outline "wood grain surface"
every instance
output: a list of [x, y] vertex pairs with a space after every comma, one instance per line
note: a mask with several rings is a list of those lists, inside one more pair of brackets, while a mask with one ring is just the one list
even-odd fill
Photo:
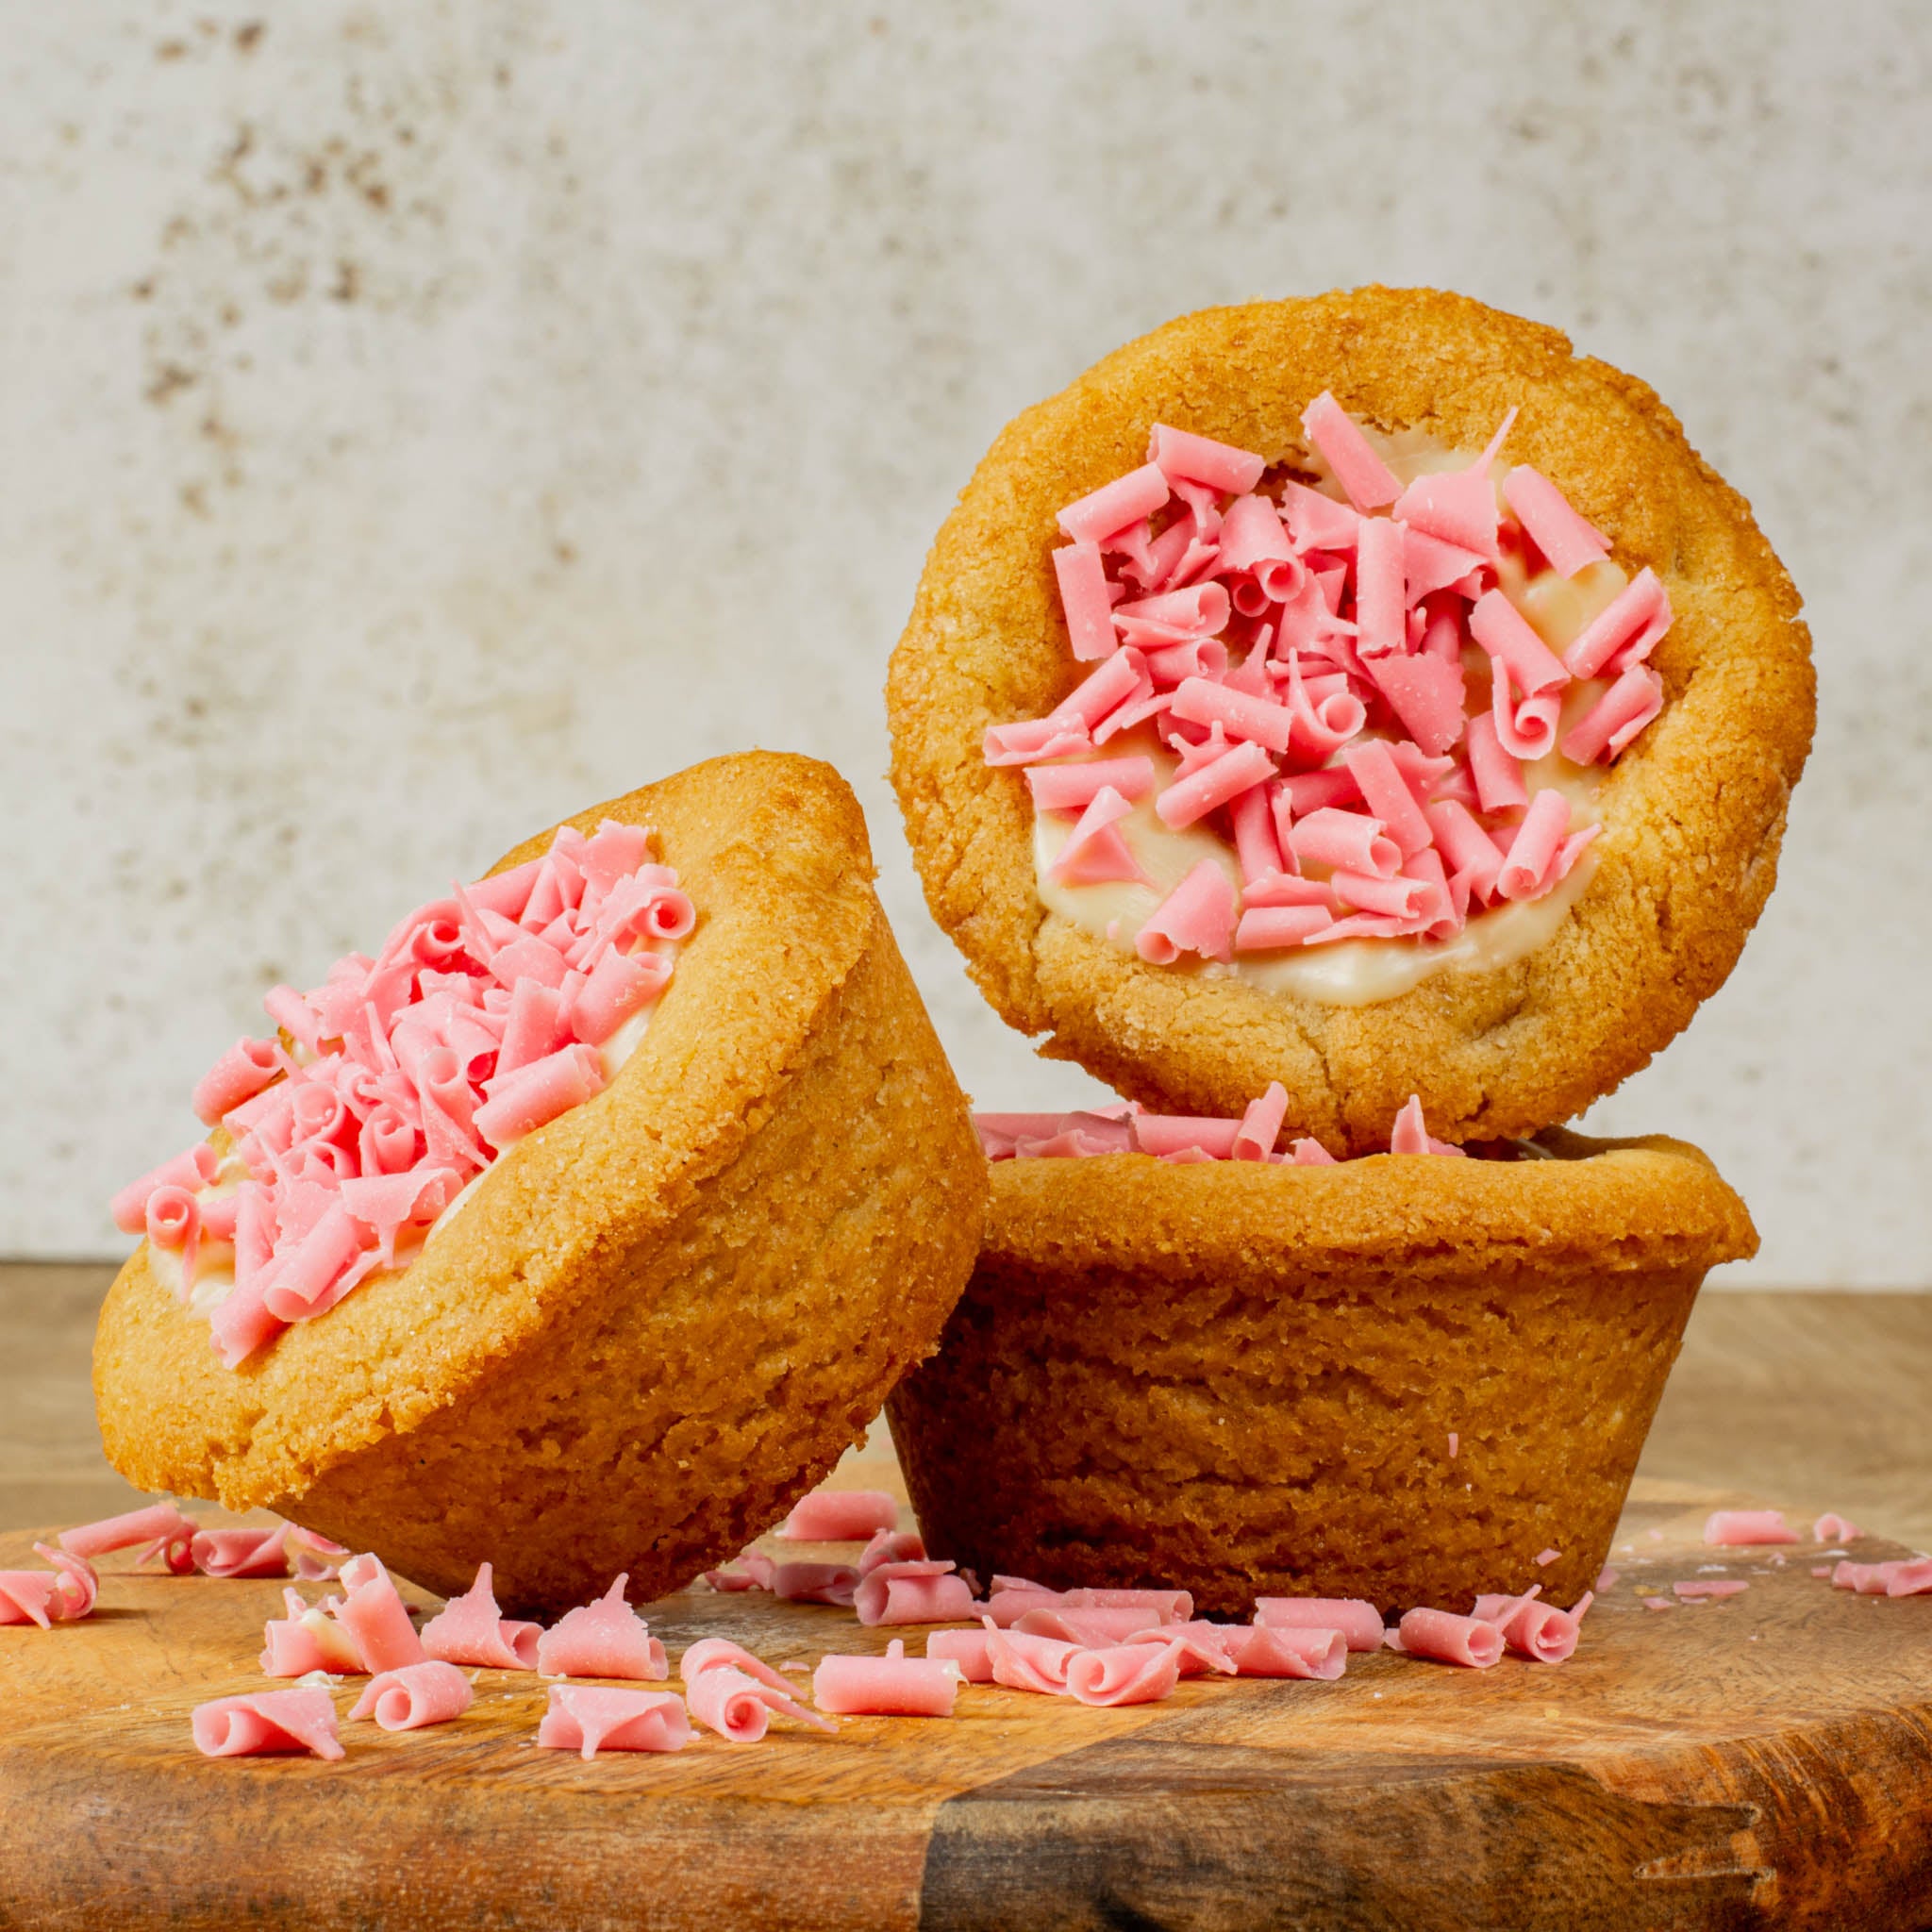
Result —
[[[475, 1707], [454, 1724], [401, 1737], [345, 1723], [346, 1759], [204, 1760], [191, 1750], [188, 1716], [196, 1702], [266, 1686], [254, 1660], [281, 1586], [111, 1574], [90, 1624], [0, 1630], [7, 1722], [0, 1753], [0, 1925], [228, 1926], [991, 1927], [1918, 1927], [1932, 1924], [1932, 1599], [1859, 1599], [1810, 1576], [1813, 1553], [1711, 1551], [1696, 1539], [1718, 1492], [1644, 1482], [1620, 1532], [1619, 1578], [1590, 1614], [1583, 1648], [1558, 1670], [1509, 1660], [1481, 1674], [1388, 1655], [1355, 1659], [1341, 1684], [1188, 1681], [1163, 1705], [1107, 1712], [991, 1687], [967, 1687], [953, 1720], [848, 1719], [833, 1738], [781, 1724], [758, 1747], [705, 1736], [678, 1756], [578, 1757], [534, 1747], [545, 1690], [533, 1676], [482, 1671]], [[775, 1662], [813, 1663], [827, 1650], [881, 1650], [891, 1632], [861, 1630], [847, 1612], [693, 1590], [649, 1609], [673, 1656], [700, 1635], [729, 1635]], [[1751, 1586], [1740, 1598], [1652, 1611], [1642, 1599], [1717, 1562]], [[0, 1567], [30, 1559], [17, 1536], [0, 1542]]]
[[[1480, 1674], [1385, 1656], [1356, 1659], [1341, 1684], [1187, 1681], [1165, 1705], [1105, 1712], [990, 1687], [966, 1689], [951, 1721], [848, 1720], [832, 1739], [780, 1724], [755, 1748], [704, 1737], [677, 1757], [578, 1758], [533, 1746], [545, 1690], [534, 1677], [479, 1673], [476, 1706], [454, 1725], [398, 1738], [345, 1723], [346, 1760], [202, 1760], [190, 1748], [187, 1713], [204, 1699], [264, 1685], [254, 1661], [281, 1585], [133, 1576], [109, 1557], [99, 1613], [82, 1625], [0, 1632], [0, 1926], [781, 1927], [1932, 1927], [1932, 1599], [1857, 1599], [1809, 1576], [1813, 1552], [1714, 1552], [1696, 1540], [1708, 1507], [1754, 1499], [1841, 1509], [1912, 1544], [1932, 1541], [1922, 1392], [1932, 1358], [1932, 1298], [1708, 1295], [1703, 1300], [1619, 1535], [1621, 1578], [1591, 1612], [1578, 1657], [1556, 1671], [1511, 1660]], [[130, 1493], [100, 1467], [75, 1388], [100, 1271], [0, 1270], [0, 1492], [16, 1521], [68, 1521], [120, 1506]], [[649, 1609], [673, 1656], [699, 1635], [729, 1634], [776, 1662], [884, 1646], [841, 1611], [693, 1591]], [[1729, 1602], [1648, 1611], [1642, 1598], [1719, 1561], [1752, 1587]], [[884, 1442], [839, 1480], [874, 1487], [896, 1479]], [[29, 1560], [25, 1534], [0, 1538], [0, 1568]]]

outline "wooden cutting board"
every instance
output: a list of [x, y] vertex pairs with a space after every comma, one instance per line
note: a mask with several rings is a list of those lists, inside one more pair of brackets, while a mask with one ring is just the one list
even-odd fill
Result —
[[[781, 1725], [755, 1748], [704, 1737], [676, 1757], [578, 1757], [533, 1746], [545, 1689], [535, 1677], [482, 1672], [473, 1710], [452, 1725], [397, 1737], [345, 1723], [346, 1759], [201, 1759], [189, 1745], [193, 1704], [264, 1685], [253, 1663], [281, 1585], [109, 1574], [90, 1623], [0, 1631], [0, 1926], [610, 1927], [872, 1927], [1559, 1928], [1932, 1925], [1932, 1599], [1860, 1599], [1811, 1577], [1814, 1550], [1710, 1551], [1697, 1539], [1707, 1510], [1738, 1498], [1641, 1483], [1619, 1535], [1618, 1580], [1591, 1613], [1581, 1651], [1557, 1670], [1514, 1660], [1477, 1674], [1385, 1655], [1355, 1659], [1341, 1684], [1188, 1681], [1162, 1706], [1111, 1711], [970, 1686], [951, 1721], [847, 1719], [835, 1738]], [[885, 1645], [845, 1612], [695, 1591], [663, 1600], [648, 1615], [673, 1655], [702, 1635], [729, 1635], [776, 1663]], [[1642, 1598], [1721, 1560], [1751, 1588], [1730, 1601], [1647, 1610]], [[0, 1539], [0, 1568], [29, 1560], [25, 1536]]]

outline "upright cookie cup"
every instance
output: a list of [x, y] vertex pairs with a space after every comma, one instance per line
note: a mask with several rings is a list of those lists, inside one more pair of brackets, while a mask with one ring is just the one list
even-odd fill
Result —
[[[1790, 791], [1802, 770], [1813, 727], [1813, 679], [1796, 593], [1740, 498], [1692, 451], [1670, 410], [1639, 380], [1574, 352], [1557, 331], [1439, 291], [1370, 289], [1197, 312], [1125, 345], [1002, 431], [936, 539], [888, 679], [894, 783], [929, 906], [1004, 1020], [1135, 1099], [1224, 1115], [1278, 1078], [1290, 1091], [1291, 1124], [1340, 1153], [1371, 1149], [1408, 1093], [1419, 1092], [1434, 1129], [1455, 1142], [1524, 1133], [1580, 1113], [1668, 1042], [1729, 973], [1772, 886]], [[1092, 675], [1124, 658], [1103, 608], [1100, 642], [1076, 654], [1056, 574], [1074, 531], [1058, 520], [1149, 464], [1151, 431], [1204, 436], [1269, 465], [1264, 495], [1314, 463], [1303, 416], [1324, 392], [1368, 426], [1473, 454], [1508, 419], [1498, 462], [1531, 465], [1603, 534], [1622, 570], [1653, 573], [1675, 614], [1652, 659], [1664, 694], [1661, 716], [1591, 784], [1599, 836], [1573, 877], [1578, 894], [1529, 951], [1465, 958], [1389, 996], [1341, 997], [1267, 979], [1306, 954], [1185, 949], [1163, 964], [1135, 948], [1141, 914], [1081, 919], [1043, 895], [1043, 822], [1028, 782], [1148, 750], [1146, 723], [1108, 736], [1132, 701], [1033, 762], [989, 761], [989, 737], [1057, 715]], [[1101, 541], [1112, 594], [1143, 610], [1115, 542]], [[1240, 612], [1206, 647], [1251, 658]], [[1422, 941], [1383, 939], [1370, 946], [1413, 950]], [[1346, 690], [1374, 699], [1358, 675]]]
[[[606, 1090], [530, 1135], [495, 1161], [456, 1218], [404, 1273], [373, 1278], [324, 1317], [291, 1329], [236, 1372], [225, 1369], [138, 1249], [112, 1288], [97, 1333], [94, 1388], [108, 1458], [137, 1485], [277, 1509], [385, 1560], [426, 1587], [458, 1591], [487, 1557], [505, 1604], [554, 1611], [628, 1570], [633, 1597], [661, 1594], [768, 1526], [862, 1431], [895, 1378], [930, 1349], [977, 1251], [985, 1176], [962, 1098], [871, 889], [871, 857], [857, 802], [830, 768], [805, 758], [756, 753], [705, 763], [575, 820], [652, 824], [700, 913], [644, 1041]], [[508, 856], [505, 868], [543, 850], [548, 835]]]
[[1220, 1161], [1175, 1167], [1139, 1154], [996, 1164], [987, 1244], [935, 1357], [896, 1389], [888, 1408], [916, 1512], [935, 1554], [1053, 1585], [1186, 1587], [1203, 1610], [1241, 1616], [1263, 1593], [1364, 1597], [1383, 1607], [1468, 1607], [1478, 1592], [1542, 1586], [1551, 1602], [1571, 1605], [1596, 1578], [1693, 1300], [1708, 1267], [1753, 1252], [1757, 1239], [1742, 1205], [1696, 1149], [1664, 1138], [1604, 1142], [1553, 1129], [1537, 1145], [1550, 1158], [1454, 1159], [1386, 1156], [1316, 1168]]

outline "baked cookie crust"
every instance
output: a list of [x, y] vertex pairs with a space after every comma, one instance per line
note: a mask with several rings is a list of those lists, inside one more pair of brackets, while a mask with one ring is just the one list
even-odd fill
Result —
[[[871, 889], [872, 860], [858, 801], [827, 765], [763, 753], [715, 759], [575, 817], [587, 833], [606, 818], [653, 825], [700, 915], [643, 1040], [606, 1091], [522, 1141], [486, 1172], [473, 1198], [405, 1274], [374, 1277], [324, 1318], [291, 1328], [239, 1371], [225, 1370], [138, 1249], [111, 1288], [96, 1334], [94, 1392], [109, 1461], [139, 1487], [277, 1509], [444, 1593], [467, 1588], [479, 1559], [492, 1561], [501, 1600], [548, 1614], [629, 1571], [634, 1599], [661, 1595], [764, 1530], [860, 1436], [897, 1376], [932, 1348], [978, 1250], [986, 1172], [961, 1095]], [[547, 850], [549, 832], [505, 856], [499, 870]]]
[[1698, 1288], [1708, 1267], [1754, 1253], [1757, 1241], [1743, 1205], [1696, 1149], [1665, 1138], [1599, 1141], [1555, 1129], [1536, 1143], [1554, 1158], [1369, 1158], [1327, 1168], [1219, 1161], [1175, 1166], [1138, 1154], [994, 1164], [987, 1244], [935, 1357], [894, 1390], [888, 1411], [914, 1505], [934, 1555], [1057, 1586], [1187, 1587], [1203, 1609], [1241, 1617], [1262, 1593], [1363, 1597], [1384, 1607], [1469, 1607], [1477, 1592], [1542, 1586], [1550, 1601], [1568, 1606], [1595, 1581]]
[[[1808, 753], [1816, 708], [1808, 640], [1796, 592], [1740, 497], [1690, 448], [1674, 416], [1642, 382], [1574, 351], [1558, 331], [1439, 291], [1369, 288], [1315, 298], [1201, 310], [1124, 346], [1001, 433], [937, 538], [888, 678], [893, 780], [929, 906], [1003, 1019], [1129, 1095], [1158, 1108], [1230, 1115], [1274, 1078], [1291, 1092], [1290, 1131], [1315, 1135], [1337, 1155], [1374, 1147], [1408, 1094], [1419, 1092], [1433, 1130], [1453, 1141], [1517, 1136], [1577, 1113], [1647, 1062], [1725, 979], [1773, 885], [1790, 793]], [[1381, 429], [1424, 428], [1447, 445], [1480, 449], [1510, 406], [1522, 408], [1503, 458], [1535, 464], [1606, 537], [1625, 570], [1655, 569], [1676, 615], [1651, 661], [1666, 686], [1663, 714], [1605, 774], [1594, 874], [1552, 941], [1511, 966], [1439, 972], [1398, 998], [1353, 1008], [1269, 992], [1210, 971], [1151, 966], [1045, 910], [1035, 889], [1031, 801], [1021, 771], [983, 763], [986, 727], [1045, 713], [1078, 682], [1050, 566], [1058, 509], [1143, 461], [1151, 425], [1162, 421], [1280, 460], [1306, 448], [1300, 414], [1323, 390]]]

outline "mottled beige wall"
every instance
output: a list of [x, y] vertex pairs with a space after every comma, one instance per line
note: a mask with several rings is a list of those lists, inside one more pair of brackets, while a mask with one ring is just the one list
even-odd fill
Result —
[[0, 1253], [110, 1252], [104, 1195], [188, 1136], [187, 1084], [279, 974], [308, 978], [416, 897], [559, 813], [704, 755], [760, 742], [830, 758], [862, 791], [897, 925], [969, 1087], [1007, 1106], [1088, 1091], [1077, 1074], [1036, 1063], [978, 1002], [918, 901], [887, 791], [879, 683], [932, 529], [1001, 421], [1126, 337], [1192, 306], [1373, 279], [1445, 283], [1551, 321], [1654, 382], [1758, 511], [1809, 599], [1823, 672], [1822, 736], [1787, 846], [1785, 883], [1733, 982], [1677, 1046], [1598, 1115], [1702, 1140], [1753, 1201], [1767, 1237], [1758, 1280], [1907, 1283], [1932, 1275], [1927, 1203], [1929, 652], [1924, 639], [1932, 433], [1928, 20], [1924, 7], [1282, 6], [668, 7], [631, 0], [389, 0], [384, 6], [0, 0], [0, 802], [7, 841]]

